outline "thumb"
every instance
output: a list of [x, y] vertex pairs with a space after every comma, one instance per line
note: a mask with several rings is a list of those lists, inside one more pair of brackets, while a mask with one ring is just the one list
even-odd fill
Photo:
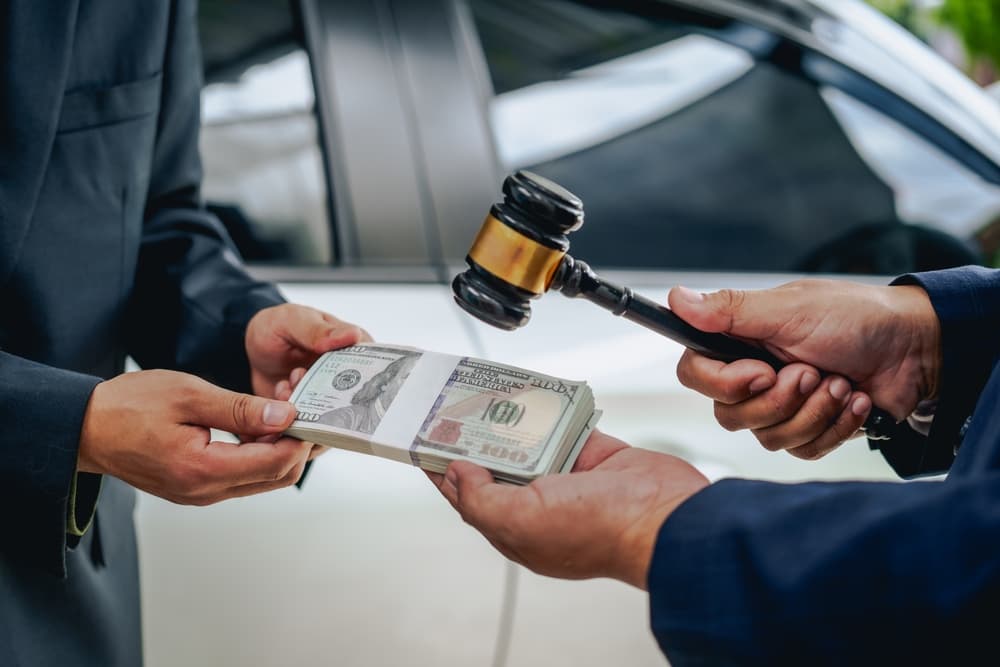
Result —
[[502, 518], [510, 516], [510, 507], [513, 502], [517, 489], [511, 486], [496, 483], [491, 473], [484, 468], [464, 461], [456, 461], [449, 465], [445, 477], [457, 490], [456, 508], [467, 523], [482, 530], [491, 531]]
[[672, 311], [688, 323], [702, 331], [724, 333], [748, 339], [767, 340], [777, 333], [788, 318], [788, 302], [770, 290], [749, 291], [726, 289], [706, 294], [699, 293], [684, 287], [679, 286], [672, 289], [668, 296], [668, 303]]
[[200, 426], [214, 428], [231, 433], [249, 436], [260, 436], [269, 434], [280, 433], [290, 426], [296, 416], [297, 411], [293, 404], [230, 391], [217, 387], [206, 382], [188, 406], [189, 416], [184, 419], [188, 422]]

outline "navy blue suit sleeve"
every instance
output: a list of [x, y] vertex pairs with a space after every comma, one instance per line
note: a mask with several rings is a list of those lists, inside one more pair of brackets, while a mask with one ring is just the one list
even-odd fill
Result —
[[787, 484], [725, 479], [690, 498], [662, 525], [648, 581], [653, 632], [673, 667], [708, 664], [771, 665], [951, 664], [962, 655], [989, 655], [995, 648], [992, 635], [976, 631], [982, 619], [995, 618], [1000, 610], [1000, 510], [1000, 474], [958, 481], [866, 482]]
[[892, 284], [919, 285], [927, 292], [941, 324], [942, 340], [942, 373], [939, 386], [939, 399], [931, 431], [928, 436], [906, 431], [889, 442], [875, 443], [894, 470], [905, 478], [944, 473], [950, 468], [961, 439], [961, 432], [1000, 353], [1000, 338], [994, 334], [1000, 329], [1000, 271], [973, 266], [902, 276]]
[[162, 100], [144, 230], [127, 324], [129, 353], [144, 368], [173, 368], [193, 373], [234, 390], [248, 391], [250, 387], [244, 339], [247, 323], [260, 309], [284, 302], [274, 286], [251, 279], [221, 222], [204, 209], [200, 194], [201, 166], [198, 150], [200, 115], [201, 68], [194, 2], [184, 1], [175, 4], [170, 48], [164, 69]]

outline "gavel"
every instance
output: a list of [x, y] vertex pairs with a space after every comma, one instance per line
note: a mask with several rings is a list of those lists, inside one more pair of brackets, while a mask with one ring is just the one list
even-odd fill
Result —
[[[785, 364], [765, 349], [721, 333], [704, 332], [692, 326], [664, 306], [635, 293], [631, 288], [614, 284], [600, 277], [588, 264], [569, 255], [569, 234], [583, 226], [584, 214], [582, 200], [557, 183], [522, 169], [507, 177], [503, 184], [503, 201], [492, 206], [466, 258], [468, 269], [455, 277], [452, 284], [455, 300], [464, 310], [485, 323], [509, 331], [526, 326], [531, 316], [530, 301], [551, 290], [558, 291], [568, 297], [581, 297], [613, 313], [656, 332], [708, 357], [726, 362], [747, 358], [764, 361], [777, 371]], [[888, 440], [899, 426], [889, 413], [874, 406], [863, 427], [869, 440]]]

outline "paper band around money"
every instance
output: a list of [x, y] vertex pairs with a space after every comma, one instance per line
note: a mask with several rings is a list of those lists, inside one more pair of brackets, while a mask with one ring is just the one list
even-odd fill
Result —
[[504, 224], [491, 215], [488, 214], [468, 254], [469, 258], [488, 272], [510, 284], [535, 294], [541, 294], [546, 291], [565, 252], [547, 247], [523, 235]]

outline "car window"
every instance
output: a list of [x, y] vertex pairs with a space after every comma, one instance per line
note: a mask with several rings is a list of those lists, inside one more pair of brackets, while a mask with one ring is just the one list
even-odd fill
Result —
[[228, 228], [244, 258], [252, 263], [308, 266], [330, 264], [334, 256], [330, 227], [329, 201], [318, 134], [313, 85], [308, 56], [304, 50], [295, 48], [268, 52], [237, 75], [205, 85], [202, 96], [202, 125], [200, 142], [204, 172], [203, 193], [207, 204]]
[[915, 133], [881, 112], [836, 89], [824, 87], [820, 93], [857, 150], [886, 183], [891, 184], [895, 195], [896, 209], [900, 219], [911, 223], [928, 225], [961, 238], [969, 238], [1000, 214], [1000, 188], [985, 181]]
[[[644, 18], [625, 9], [571, 1], [468, 0], [494, 87], [488, 113], [504, 170], [529, 169], [565, 185], [585, 202], [586, 224], [572, 237], [573, 254], [600, 266], [635, 268], [893, 273], [965, 263], [978, 257], [970, 240], [977, 222], [971, 211], [959, 222], [942, 199], [934, 201], [919, 183], [940, 178], [938, 192], [957, 182], [983, 184], [911, 133], [845, 95], [821, 89], [786, 66], [755, 59], [711, 30], [678, 20]], [[976, 205], [995, 212], [995, 193], [984, 187]], [[911, 160], [925, 160], [921, 168], [896, 168]], [[891, 124], [894, 146], [880, 133]]]

